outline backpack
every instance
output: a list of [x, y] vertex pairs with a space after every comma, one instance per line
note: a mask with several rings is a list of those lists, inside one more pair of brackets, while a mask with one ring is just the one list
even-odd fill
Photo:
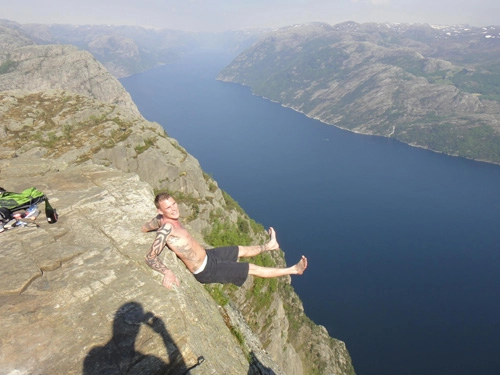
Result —
[[21, 210], [27, 210], [30, 206], [39, 204], [45, 201], [45, 212], [47, 220], [50, 224], [57, 222], [58, 218], [57, 212], [50, 204], [45, 194], [34, 187], [32, 187], [20, 192], [22, 193], [9, 192], [2, 188], [0, 188], [0, 220], [4, 222], [10, 220], [12, 217], [12, 213]]

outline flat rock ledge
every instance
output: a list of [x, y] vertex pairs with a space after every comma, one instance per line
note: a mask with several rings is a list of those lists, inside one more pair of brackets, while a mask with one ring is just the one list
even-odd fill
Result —
[[[143, 258], [155, 235], [141, 233], [139, 227], [154, 215], [153, 190], [135, 174], [127, 174], [111, 168], [89, 164], [69, 168], [63, 163], [20, 157], [0, 160], [0, 186], [18, 192], [32, 185], [45, 192], [60, 215], [59, 222], [51, 225], [46, 222], [43, 211], [36, 221], [40, 227], [17, 227], [0, 233], [0, 314], [2, 322], [0, 329], [0, 375], [47, 374], [244, 374], [251, 373], [248, 355], [244, 354], [235, 337], [231, 335], [216, 303], [171, 252], [164, 252], [164, 260], [181, 279], [181, 286], [171, 291], [161, 287], [161, 278], [145, 265]], [[252, 366], [257, 362], [262, 373], [281, 373], [264, 354]], [[197, 366], [201, 357], [205, 360]]]

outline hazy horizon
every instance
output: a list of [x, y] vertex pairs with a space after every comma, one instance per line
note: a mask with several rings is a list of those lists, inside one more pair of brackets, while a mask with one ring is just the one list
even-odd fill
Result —
[[488, 0], [467, 1], [459, 0], [341, 0], [333, 2], [329, 0], [243, 0], [239, 1], [229, 0], [98, 0], [88, 0], [84, 2], [72, 0], [52, 0], [50, 4], [33, 0], [19, 0], [3, 4], [1, 18], [20, 23], [88, 25], [124, 25], [190, 31], [213, 32], [254, 28], [275, 28], [311, 22], [325, 22], [329, 24], [335, 24], [348, 21], [386, 23], [425, 23], [435, 25], [445, 25], [466, 24], [472, 26], [492, 26], [500, 23], [497, 18], [500, 13], [500, 0]]

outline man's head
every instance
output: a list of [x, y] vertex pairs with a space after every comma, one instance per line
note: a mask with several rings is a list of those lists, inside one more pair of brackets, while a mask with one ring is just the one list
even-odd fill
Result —
[[163, 215], [166, 218], [176, 220], [179, 218], [179, 212], [177, 204], [174, 198], [170, 194], [166, 193], [159, 193], [155, 198], [155, 205], [159, 214]]
[[155, 198], [154, 203], [156, 207], [156, 208], [160, 208], [160, 202], [164, 200], [167, 200], [172, 197], [169, 193], [165, 192], [160, 192], [162, 193], [157, 194]]

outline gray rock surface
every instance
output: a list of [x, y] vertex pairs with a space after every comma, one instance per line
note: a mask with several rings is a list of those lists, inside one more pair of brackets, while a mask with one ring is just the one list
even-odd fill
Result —
[[[183, 281], [180, 289], [169, 293], [161, 287], [161, 280], [142, 261], [154, 237], [140, 233], [139, 227], [154, 215], [152, 186], [182, 194], [181, 213], [196, 239], [204, 244], [202, 232], [211, 228], [211, 215], [224, 213], [230, 221], [249, 220], [242, 213], [229, 207], [215, 181], [202, 172], [198, 162], [173, 139], [169, 138], [158, 124], [148, 122], [133, 112], [85, 97], [53, 90], [42, 92], [6, 91], [0, 93], [0, 158], [0, 182], [9, 191], [20, 191], [32, 185], [44, 191], [61, 214], [60, 222], [50, 226], [42, 221], [40, 228], [17, 228], [2, 233], [2, 261], [0, 265], [2, 296], [0, 316], [17, 317], [2, 327], [2, 347], [8, 348], [0, 357], [1, 374], [31, 373], [34, 363], [59, 364], [61, 347], [55, 346], [53, 356], [40, 353], [35, 362], [25, 362], [31, 351], [52, 341], [61, 342], [74, 367], [57, 368], [58, 373], [78, 373], [83, 356], [94, 346], [110, 347], [113, 334], [108, 332], [118, 310], [151, 311], [167, 325], [172, 316], [193, 317], [189, 330], [184, 320], [182, 342], [196, 342], [191, 351], [198, 354], [201, 347], [213, 348], [223, 364], [214, 373], [240, 374], [242, 360], [250, 373], [306, 374], [317, 349], [321, 349], [322, 368], [333, 374], [348, 374], [352, 368], [349, 355], [343, 343], [330, 337], [313, 324], [304, 326], [299, 337], [291, 328], [285, 306], [294, 308], [295, 327], [306, 322], [300, 300], [289, 287], [283, 296], [275, 292], [269, 305], [263, 309], [252, 302], [254, 283], [252, 277], [238, 290], [229, 290], [233, 302], [221, 309], [168, 250], [165, 261]], [[64, 312], [69, 331], [90, 331], [95, 338], [81, 350], [82, 340], [72, 347], [67, 342], [63, 331], [59, 330], [60, 312]], [[27, 322], [52, 333], [29, 344], [25, 334], [33, 329]], [[183, 307], [172, 312], [163, 306], [172, 302], [174, 292]], [[235, 348], [227, 343], [221, 345], [219, 338], [223, 333], [237, 342]], [[162, 335], [154, 341], [149, 335], [144, 339], [158, 350]], [[197, 357], [189, 354], [191, 359], [174, 366], [174, 374], [187, 361], [191, 364]], [[283, 254], [275, 253], [276, 264], [284, 266]], [[290, 278], [283, 278], [281, 286], [289, 286]], [[96, 316], [108, 319], [99, 325]], [[240, 366], [238, 370], [228, 369], [225, 365]], [[39, 374], [51, 373], [47, 366]], [[25, 337], [18, 343], [14, 337]], [[64, 106], [58, 106], [64, 96]], [[117, 287], [111, 290], [107, 282]], [[64, 304], [69, 310], [59, 309]], [[54, 320], [45, 321], [54, 314]], [[74, 323], [69, 316], [77, 317]]]
[[[91, 165], [69, 168], [61, 164], [21, 157], [0, 162], [2, 184], [15, 192], [33, 184], [46, 193], [61, 217], [56, 224], [48, 225], [42, 212], [36, 221], [40, 227], [17, 227], [1, 233], [0, 274], [0, 314], [2, 321], [0, 336], [0, 374], [98, 374], [108, 367], [116, 374], [116, 360], [123, 372], [126, 367], [133, 373], [154, 373], [156, 366], [165, 374], [181, 374], [196, 363], [199, 356], [204, 356], [205, 362], [189, 373], [196, 374], [247, 374], [249, 365], [237, 341], [230, 333], [214, 301], [171, 252], [165, 252], [165, 261], [181, 279], [181, 286], [171, 291], [163, 288], [159, 279], [143, 262], [154, 235], [140, 233], [140, 225], [151, 217], [153, 194], [150, 185], [141, 181], [136, 174], [127, 174], [108, 167]], [[144, 366], [152, 369], [145, 372]]]
[[[278, 279], [273, 288], [266, 284], [259, 285], [250, 277], [240, 289], [211, 286], [229, 302], [219, 305], [168, 250], [163, 253], [164, 261], [181, 280], [181, 286], [170, 292], [161, 286], [161, 277], [146, 266], [143, 260], [155, 234], [142, 234], [138, 228], [156, 213], [153, 203], [153, 189], [166, 190], [177, 194], [183, 221], [195, 238], [204, 244], [203, 233], [211, 230], [214, 217], [230, 225], [244, 222], [254, 243], [261, 243], [268, 237], [259, 225], [250, 225], [251, 221], [241, 208], [219, 189], [216, 182], [202, 171], [197, 160], [189, 154], [157, 124], [146, 121], [128, 99], [122, 86], [89, 55], [66, 46], [28, 46], [22, 36], [0, 31], [0, 44], [5, 47], [0, 53], [0, 94], [0, 185], [10, 191], [21, 191], [32, 185], [45, 192], [60, 215], [59, 223], [49, 225], [42, 214], [38, 219], [39, 226], [18, 227], [0, 233], [0, 375], [43, 374], [185, 374], [203, 355], [205, 362], [188, 372], [192, 374], [278, 374], [298, 375], [310, 373], [354, 374], [345, 344], [329, 337], [325, 329], [312, 323], [305, 315], [300, 300], [291, 287], [289, 278]], [[270, 255], [272, 264], [285, 266], [283, 253], [278, 251]], [[37, 85], [23, 79], [23, 74], [29, 74]], [[270, 303], [259, 301], [263, 294]]]
[[[12, 44], [6, 42], [5, 49], [0, 50], [0, 66], [4, 66], [6, 71], [0, 74], [0, 91], [11, 90], [39, 91], [55, 89], [64, 90], [72, 93], [86, 95], [107, 103], [114, 104], [134, 111], [139, 114], [138, 110], [130, 95], [123, 87], [116, 78], [111, 75], [102, 64], [97, 61], [89, 52], [80, 50], [73, 46], [63, 45], [29, 45], [12, 48]], [[8, 39], [5, 33], [0, 28], [0, 34], [4, 39]]]

